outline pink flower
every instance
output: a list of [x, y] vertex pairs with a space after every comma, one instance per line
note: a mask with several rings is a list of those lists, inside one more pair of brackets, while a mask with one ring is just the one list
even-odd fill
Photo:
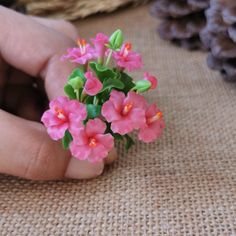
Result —
[[155, 104], [153, 104], [147, 108], [145, 116], [146, 116], [146, 121], [140, 129], [140, 131], [138, 135], [139, 139], [147, 143], [151, 142], [158, 138], [161, 134], [163, 129], [164, 129], [165, 125], [163, 118], [162, 112], [157, 108]]
[[72, 101], [67, 98], [68, 97], [62, 96], [50, 102], [49, 107], [50, 105], [50, 109], [44, 112], [43, 117], [42, 115], [41, 121], [43, 122], [47, 129], [47, 131], [50, 137], [54, 140], [58, 140], [64, 137], [65, 132], [67, 129], [70, 131], [73, 125], [77, 127], [81, 127], [82, 125], [82, 121], [86, 118], [87, 114], [85, 105], [82, 104], [75, 100]]
[[108, 122], [111, 122], [111, 128], [113, 132], [118, 133], [122, 135], [129, 133], [133, 130], [138, 128], [145, 123], [145, 112], [144, 108], [146, 103], [144, 97], [133, 92], [129, 92], [126, 98], [124, 93], [113, 90], [110, 95], [110, 99], [102, 105], [102, 114]]
[[70, 145], [70, 150], [73, 156], [78, 159], [81, 160], [87, 160], [91, 162], [99, 162], [103, 160], [108, 154], [109, 151], [113, 148], [114, 144], [114, 139], [111, 134], [104, 134], [104, 133], [106, 129], [106, 124], [98, 118], [93, 119], [95, 120], [89, 120], [84, 128], [81, 128], [76, 131], [78, 132], [73, 132], [73, 140]]
[[106, 48], [105, 44], [108, 44], [109, 40], [109, 37], [102, 33], [98, 33], [96, 36], [96, 38], [92, 38], [91, 41], [94, 45], [95, 49], [94, 56], [97, 58], [103, 58], [103, 57], [105, 53]]
[[155, 89], [157, 86], [158, 82], [156, 78], [157, 77], [155, 77], [151, 75], [147, 72], [145, 72], [144, 75], [144, 80], [147, 80], [151, 82], [151, 86], [150, 89]]
[[93, 96], [95, 95], [102, 89], [103, 85], [98, 78], [95, 77], [91, 71], [87, 72], [85, 74], [86, 79], [87, 79], [85, 84], [84, 86], [84, 90], [86, 94]]
[[133, 71], [133, 70], [141, 68], [143, 65], [141, 57], [141, 55], [135, 52], [131, 51], [132, 46], [131, 43], [125, 43], [127, 44], [123, 44], [120, 51], [116, 52], [113, 52], [113, 56], [116, 61], [118, 66], [120, 66], [120, 67], [128, 70], [129, 71]]
[[77, 41], [78, 47], [70, 48], [67, 50], [67, 54], [62, 56], [61, 59], [62, 60], [68, 59], [73, 63], [77, 63], [82, 65], [86, 64], [89, 60], [93, 58], [94, 56], [93, 54], [94, 50], [84, 39], [80, 39]]

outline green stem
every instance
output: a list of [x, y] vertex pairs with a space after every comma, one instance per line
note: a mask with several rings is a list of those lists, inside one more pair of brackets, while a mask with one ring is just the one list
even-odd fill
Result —
[[103, 57], [99, 57], [98, 60], [98, 64], [103, 65], [103, 60], [104, 58]]
[[75, 89], [75, 92], [77, 100], [79, 100], [80, 102], [79, 90], [77, 89]]
[[113, 50], [111, 48], [110, 50], [105, 64], [107, 66], [109, 63], [110, 62]]
[[98, 99], [95, 95], [94, 97], [93, 104], [96, 105], [98, 105], [99, 100]]
[[88, 67], [88, 63], [85, 64], [80, 66], [80, 69], [85, 73], [86, 72]]
[[87, 95], [86, 93], [82, 92], [81, 95], [81, 102], [82, 102], [86, 99]]

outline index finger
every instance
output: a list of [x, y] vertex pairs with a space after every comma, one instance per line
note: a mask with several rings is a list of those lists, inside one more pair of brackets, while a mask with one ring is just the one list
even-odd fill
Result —
[[[45, 78], [45, 84], [49, 97], [53, 98], [63, 94], [63, 87], [66, 81], [67, 76], [70, 74], [74, 66], [69, 63], [60, 61], [61, 55], [65, 52], [68, 47], [72, 47], [74, 45], [74, 41], [70, 38], [60, 33], [37, 22], [36, 21], [18, 13], [0, 6], [0, 30], [1, 34], [0, 41], [0, 53], [5, 61], [14, 67], [32, 76]], [[24, 29], [15, 26], [21, 26], [24, 25]]]

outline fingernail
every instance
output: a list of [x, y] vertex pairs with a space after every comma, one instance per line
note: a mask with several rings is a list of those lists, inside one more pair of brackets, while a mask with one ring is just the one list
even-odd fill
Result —
[[72, 157], [70, 160], [66, 170], [65, 175], [66, 178], [75, 179], [87, 179], [94, 178], [102, 174], [104, 168], [104, 164], [103, 162], [99, 163], [91, 163], [87, 161], [82, 161]]
[[118, 160], [118, 156], [116, 148], [113, 148], [109, 153], [107, 157], [108, 158], [105, 158], [104, 162], [106, 163], [104, 164], [109, 164], [113, 163], [117, 158]]

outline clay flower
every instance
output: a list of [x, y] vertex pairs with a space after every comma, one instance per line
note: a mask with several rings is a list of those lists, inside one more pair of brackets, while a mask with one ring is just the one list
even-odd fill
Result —
[[102, 89], [103, 85], [98, 78], [95, 77], [91, 71], [84, 73], [85, 78], [87, 79], [85, 84], [84, 87], [84, 92], [89, 95], [93, 96], [95, 95]]
[[67, 50], [67, 54], [62, 56], [61, 59], [63, 60], [68, 59], [73, 63], [77, 63], [83, 65], [85, 65], [88, 61], [94, 57], [93, 52], [94, 54], [94, 49], [92, 48], [90, 44], [89, 44], [83, 39], [78, 39], [77, 43], [78, 47], [70, 48]]
[[67, 54], [62, 57], [62, 60], [67, 59], [71, 62], [78, 64], [68, 77], [67, 82], [64, 87], [65, 97], [59, 97], [49, 103], [50, 109], [45, 112], [41, 119], [47, 129], [48, 133], [53, 140], [61, 140], [64, 149], [70, 149], [71, 155], [80, 160], [86, 160], [94, 163], [100, 162], [105, 158], [114, 146], [114, 140], [118, 140], [123, 139], [127, 151], [135, 143], [130, 133], [135, 130], [137, 130], [139, 140], [149, 143], [160, 136], [165, 125], [161, 112], [156, 105], [148, 105], [144, 98], [140, 94], [156, 88], [158, 83], [156, 78], [147, 72], [144, 73], [143, 79], [136, 80], [126, 71], [133, 71], [143, 66], [141, 55], [133, 51], [131, 43], [123, 43], [124, 39], [122, 30], [118, 29], [109, 36], [99, 33], [87, 43], [84, 39], [79, 39], [77, 43], [79, 46], [68, 49]]
[[98, 33], [95, 38], [92, 38], [91, 41], [93, 44], [95, 48], [94, 54], [95, 58], [97, 58], [102, 62], [105, 52], [106, 48], [106, 46], [104, 45], [108, 44], [109, 40], [109, 37], [102, 33]]
[[108, 122], [111, 122], [111, 128], [114, 133], [118, 133], [122, 135], [126, 134], [130, 132], [135, 129], [138, 129], [145, 121], [145, 112], [144, 108], [146, 103], [144, 98], [140, 95], [133, 92], [129, 92], [126, 98], [124, 93], [113, 90], [110, 95], [110, 97], [108, 101], [103, 104], [102, 109], [102, 114]]
[[111, 134], [104, 134], [104, 133], [106, 129], [106, 124], [98, 118], [93, 119], [95, 120], [89, 120], [84, 128], [81, 128], [76, 131], [78, 132], [73, 131], [73, 140], [70, 145], [70, 150], [73, 156], [78, 159], [81, 160], [87, 160], [91, 162], [99, 162], [103, 160], [108, 154], [108, 153], [114, 146], [114, 139]]
[[131, 51], [132, 47], [131, 43], [127, 43], [122, 45], [121, 50], [117, 52], [113, 52], [113, 58], [115, 59], [118, 66], [129, 71], [133, 71], [133, 70], [141, 68], [143, 65], [141, 57], [141, 55], [135, 52]]
[[138, 135], [139, 139], [147, 143], [151, 142], [158, 138], [162, 133], [163, 128], [164, 130], [165, 124], [163, 118], [162, 112], [159, 110], [155, 104], [152, 104], [152, 105], [148, 107], [145, 114], [146, 120], [146, 122], [141, 127]]
[[146, 80], [150, 82], [151, 82], [151, 86], [150, 89], [155, 89], [157, 86], [158, 82], [156, 78], [157, 77], [155, 77], [151, 75], [147, 72], [145, 72], [144, 75], [144, 80]]
[[49, 105], [50, 109], [45, 112], [42, 117], [41, 120], [43, 122], [47, 129], [47, 131], [50, 136], [53, 140], [58, 140], [64, 137], [65, 132], [67, 129], [70, 130], [72, 125], [74, 125], [77, 127], [81, 127], [82, 125], [82, 120], [86, 119], [87, 114], [85, 105], [82, 104], [75, 100], [72, 101], [67, 98], [68, 97], [62, 96], [56, 99], [52, 101], [51, 101]]

